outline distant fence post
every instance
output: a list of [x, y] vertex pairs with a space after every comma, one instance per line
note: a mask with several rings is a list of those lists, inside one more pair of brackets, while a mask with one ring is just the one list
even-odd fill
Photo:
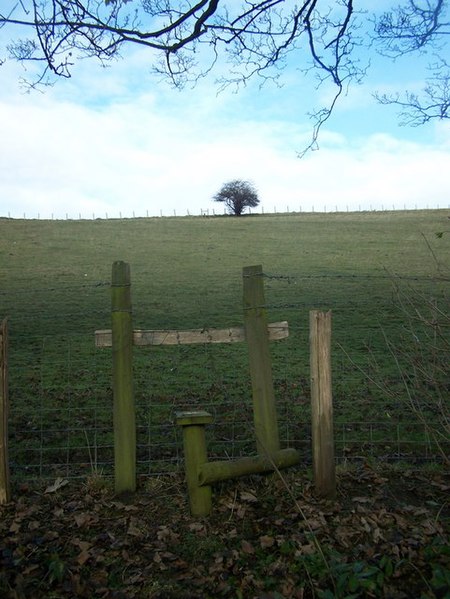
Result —
[[7, 321], [4, 319], [0, 326], [0, 504], [7, 503], [10, 499], [9, 469], [8, 456], [8, 413], [9, 409], [8, 400], [8, 361], [7, 357], [8, 339]]
[[263, 457], [268, 454], [273, 454], [280, 449], [278, 426], [273, 387], [272, 368], [269, 347], [264, 291], [262, 265], [243, 267], [243, 293], [244, 323], [246, 339], [248, 345], [250, 370], [252, 385], [254, 422], [258, 454]]
[[118, 261], [113, 263], [111, 292], [112, 298], [112, 353], [113, 357], [114, 437], [115, 489], [117, 493], [136, 490], [136, 441], [135, 412], [133, 386], [133, 367], [132, 363], [133, 341], [130, 266], [126, 262]]
[[335, 472], [332, 395], [331, 372], [331, 312], [310, 311], [310, 356], [311, 378], [312, 426], [313, 462], [315, 486], [318, 495], [331, 498], [335, 495], [336, 487]]

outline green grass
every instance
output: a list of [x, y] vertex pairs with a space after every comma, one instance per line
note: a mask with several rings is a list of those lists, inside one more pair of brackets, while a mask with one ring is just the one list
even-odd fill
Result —
[[[398, 302], [392, 276], [401, 276], [400, 287], [411, 298], [422, 292], [448, 311], [448, 278], [436, 277], [450, 254], [450, 233], [438, 238], [435, 233], [449, 230], [446, 210], [432, 211], [254, 216], [238, 218], [178, 218], [78, 221], [48, 221], [0, 220], [0, 317], [9, 316], [10, 336], [11, 456], [20, 476], [59, 472], [82, 473], [111, 461], [112, 430], [111, 351], [94, 349], [94, 329], [110, 328], [110, 275], [112, 261], [123, 260], [131, 263], [134, 328], [182, 329], [242, 324], [242, 266], [263, 264], [269, 320], [289, 320], [291, 338], [272, 344], [273, 368], [283, 437], [307, 451], [309, 439], [308, 313], [310, 309], [333, 309], [333, 368], [337, 449], [340, 455], [391, 455], [430, 452], [422, 427], [407, 410], [396, 363], [387, 350], [385, 338], [404, 347], [413, 343], [410, 324]], [[173, 411], [188, 405], [211, 409], [217, 420], [210, 433], [211, 453], [234, 455], [253, 450], [247, 358], [245, 345], [185, 347], [140, 349], [135, 349], [135, 375], [141, 472], [175, 468], [181, 452], [179, 432], [173, 427]], [[396, 393], [383, 393], [374, 381]]]

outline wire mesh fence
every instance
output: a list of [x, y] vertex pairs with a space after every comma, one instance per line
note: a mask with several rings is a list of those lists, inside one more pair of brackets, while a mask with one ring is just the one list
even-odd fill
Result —
[[[448, 382], [421, 380], [417, 370], [413, 381], [404, 377], [415, 369], [392, 349], [400, 346], [432, 360], [432, 347], [438, 348], [438, 340], [427, 346], [426, 328], [431, 321], [423, 318], [411, 323], [411, 312], [405, 311], [391, 276], [318, 275], [308, 276], [295, 273], [265, 273], [266, 305], [270, 321], [288, 320], [290, 338], [271, 343], [274, 384], [282, 445], [300, 449], [305, 464], [311, 463], [311, 455], [308, 310], [313, 309], [333, 310], [333, 382], [336, 458], [341, 461], [368, 459], [417, 461], [440, 460], [450, 447], [449, 441], [432, 433], [446, 430], [448, 409], [441, 395]], [[11, 473], [15, 480], [28, 478], [83, 477], [93, 473], [111, 474], [113, 466], [113, 402], [111, 380], [111, 350], [95, 348], [94, 330], [110, 328], [110, 281], [91, 281], [81, 285], [62, 284], [30, 288], [25, 281], [13, 291], [1, 290], [1, 313], [9, 318], [9, 393], [10, 397], [9, 450]], [[138, 475], [146, 476], [176, 471], [183, 460], [181, 432], [175, 425], [176, 411], [197, 408], [211, 412], [215, 421], [207, 429], [208, 453], [216, 459], [234, 458], [255, 453], [251, 395], [246, 344], [134, 348], [134, 382], [136, 403]], [[136, 328], [181, 328], [233, 326], [242, 324], [241, 282], [236, 275], [228, 281], [218, 278], [202, 290], [186, 275], [186, 281], [176, 281], [183, 291], [181, 300], [152, 292], [142, 278], [132, 286], [134, 323]], [[432, 297], [435, 306], [448, 314], [448, 281], [423, 277], [410, 277], [397, 280], [409, 294]], [[428, 395], [418, 414], [411, 393], [421, 394], [425, 388]], [[435, 323], [435, 330], [448, 342], [449, 329]], [[448, 345], [440, 346], [440, 365], [448, 358]]]

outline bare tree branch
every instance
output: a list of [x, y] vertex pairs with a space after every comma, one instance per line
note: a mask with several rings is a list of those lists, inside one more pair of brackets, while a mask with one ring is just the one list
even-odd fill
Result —
[[450, 37], [450, 18], [448, 2], [444, 0], [427, 0], [419, 4], [416, 0], [409, 0], [405, 4], [383, 14], [375, 23], [375, 42], [383, 55], [396, 59], [408, 53], [432, 51], [435, 61], [428, 66], [429, 75], [424, 88], [420, 93], [407, 91], [403, 94], [375, 94], [376, 99], [382, 104], [400, 106], [399, 118], [402, 125], [418, 126], [436, 119], [440, 120], [449, 118], [450, 94], [450, 66], [446, 59]]
[[[324, 0], [302, 0], [298, 5], [292, 0], [245, 0], [242, 6], [230, 0], [35, 0], [6, 1], [7, 6], [0, 8], [0, 27], [30, 34], [25, 38], [16, 36], [7, 47], [9, 58], [23, 62], [42, 63], [42, 69], [31, 83], [33, 87], [50, 83], [57, 77], [70, 77], [76, 59], [88, 56], [106, 62], [117, 56], [123, 46], [135, 44], [149, 48], [155, 55], [155, 70], [169, 78], [178, 88], [209, 73], [220, 55], [226, 55], [230, 72], [219, 80], [220, 86], [245, 84], [253, 76], [276, 81], [289, 53], [297, 55], [299, 67], [304, 70], [316, 69], [320, 81], [329, 80], [336, 88], [335, 100], [340, 96], [344, 83], [361, 77], [361, 70], [351, 58], [351, 52], [356, 42], [352, 37], [354, 15], [353, 0], [337, 0], [332, 7]], [[323, 109], [315, 113], [317, 131], [332, 112]]]
[[[288, 59], [302, 71], [316, 76], [318, 85], [327, 84], [334, 90], [328, 105], [319, 107], [310, 115], [313, 121], [313, 134], [308, 149], [316, 148], [320, 130], [330, 117], [339, 99], [350, 86], [364, 78], [366, 67], [357, 60], [357, 47], [371, 42], [369, 31], [365, 30], [365, 38], [360, 37], [361, 15], [355, 9], [354, 0], [255, 0], [201, 0], [2, 0], [0, 11], [1, 42], [10, 31], [12, 41], [6, 44], [7, 58], [35, 65], [31, 70], [29, 85], [35, 88], [53, 83], [58, 77], [70, 78], [75, 62], [86, 57], [97, 59], [103, 64], [120, 56], [122, 48], [134, 45], [150, 49], [153, 69], [179, 87], [205, 76], [225, 57], [227, 65], [218, 79], [219, 88], [244, 85], [252, 78], [277, 82]], [[418, 125], [433, 119], [448, 119], [449, 99], [449, 65], [446, 60], [450, 29], [449, 0], [402, 0], [398, 6], [373, 18], [374, 28], [372, 42], [384, 56], [395, 59], [407, 53], [431, 51], [435, 58], [429, 72], [429, 79], [423, 92], [376, 96], [381, 103], [399, 105], [403, 124]], [[365, 25], [371, 20], [370, 15], [365, 15]]]
[[447, 12], [448, 8], [446, 0], [427, 0], [420, 5], [414, 0], [408, 0], [404, 6], [399, 6], [392, 10], [384, 13], [375, 23], [375, 30], [377, 38], [383, 53], [395, 58], [407, 53], [423, 49], [431, 44], [441, 41], [442, 37], [450, 35], [450, 20]]

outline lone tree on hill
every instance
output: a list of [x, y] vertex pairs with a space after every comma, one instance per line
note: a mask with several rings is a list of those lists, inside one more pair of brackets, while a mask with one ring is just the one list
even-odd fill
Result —
[[223, 202], [226, 206], [230, 214], [241, 216], [246, 207], [256, 207], [260, 203], [256, 189], [250, 182], [239, 180], [234, 180], [224, 184], [219, 192], [213, 196], [213, 199], [218, 202]]

